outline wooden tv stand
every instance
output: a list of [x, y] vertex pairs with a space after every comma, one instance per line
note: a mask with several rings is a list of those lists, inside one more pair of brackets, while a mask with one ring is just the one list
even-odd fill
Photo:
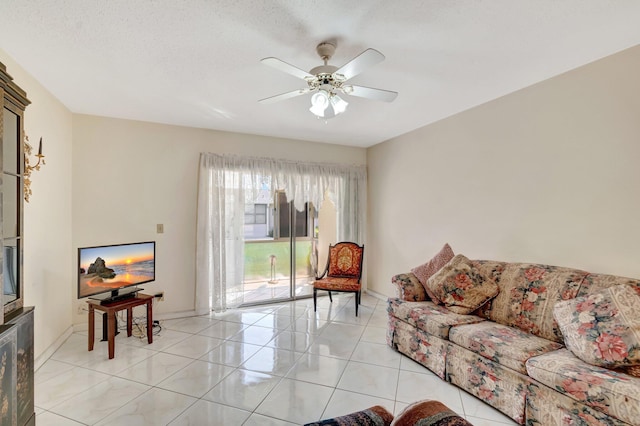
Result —
[[88, 350], [92, 351], [94, 347], [95, 329], [95, 309], [106, 313], [108, 350], [109, 359], [113, 359], [115, 355], [116, 312], [127, 309], [127, 336], [130, 337], [132, 333], [133, 308], [137, 306], [146, 305], [147, 315], [147, 340], [150, 345], [153, 341], [153, 331], [152, 306], [153, 296], [139, 293], [132, 297], [102, 304], [96, 300], [88, 300], [89, 309], [88, 320]]

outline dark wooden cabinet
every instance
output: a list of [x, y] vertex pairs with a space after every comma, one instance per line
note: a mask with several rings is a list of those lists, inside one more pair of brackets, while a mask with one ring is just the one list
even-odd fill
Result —
[[0, 281], [2, 288], [0, 295], [0, 369], [0, 425], [26, 425], [35, 424], [34, 401], [34, 307], [24, 307], [23, 264], [23, 218], [24, 196], [24, 112], [29, 102], [25, 92], [13, 82], [4, 65], [0, 62], [0, 97], [3, 101], [3, 112], [0, 121], [0, 165], [2, 169], [0, 185]]
[[21, 308], [6, 316], [4, 326], [10, 327], [12, 337], [10, 339], [16, 342], [14, 348], [15, 356], [13, 369], [15, 374], [14, 381], [8, 390], [13, 393], [15, 398], [13, 410], [15, 417], [15, 423], [1, 423], [2, 425], [7, 424], [28, 425], [35, 424], [34, 401], [34, 307], [29, 307], [25, 308]]
[[[0, 123], [0, 164], [2, 168], [1, 181], [1, 209], [2, 226], [0, 226], [0, 260], [3, 266], [0, 270], [2, 286], [2, 303], [4, 316], [21, 308], [24, 304], [22, 266], [24, 187], [24, 110], [30, 103], [24, 91], [13, 82], [4, 65], [0, 62], [0, 94], [3, 101], [3, 111]], [[3, 322], [0, 314], [0, 324]]]

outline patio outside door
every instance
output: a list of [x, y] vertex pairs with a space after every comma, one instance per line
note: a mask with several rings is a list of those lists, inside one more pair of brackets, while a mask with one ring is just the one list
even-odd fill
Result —
[[244, 296], [244, 305], [252, 305], [293, 299], [311, 296], [316, 264], [314, 250], [319, 231], [316, 209], [311, 203], [305, 203], [304, 211], [297, 211], [294, 205], [283, 191], [277, 191], [272, 195], [264, 192], [257, 200], [245, 204], [245, 233]]

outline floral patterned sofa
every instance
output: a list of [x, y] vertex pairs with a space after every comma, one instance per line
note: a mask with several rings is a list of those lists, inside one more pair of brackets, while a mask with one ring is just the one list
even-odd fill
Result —
[[[534, 425], [640, 425], [640, 280], [593, 273], [559, 266], [467, 259], [459, 254], [422, 283], [413, 272], [396, 275], [391, 279], [398, 289], [398, 297], [388, 299], [389, 326], [387, 339], [390, 346], [423, 365], [441, 378], [450, 382], [488, 403], [521, 424]], [[475, 300], [462, 310], [456, 304], [465, 300], [465, 290], [478, 283], [490, 286], [486, 300]], [[459, 257], [464, 258], [461, 264], [450, 266]]]

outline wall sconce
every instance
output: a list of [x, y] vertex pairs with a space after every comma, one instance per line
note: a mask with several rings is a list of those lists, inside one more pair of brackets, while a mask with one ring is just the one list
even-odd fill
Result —
[[32, 167], [30, 157], [33, 150], [32, 146], [28, 142], [28, 136], [25, 136], [24, 145], [24, 171], [23, 175], [24, 179], [24, 198], [26, 202], [29, 202], [30, 196], [32, 195], [32, 191], [30, 187], [31, 181], [31, 174], [34, 170], [39, 171], [41, 165], [45, 165], [44, 155], [42, 153], [42, 137], [40, 138], [38, 152], [36, 155], [37, 159], [37, 163]]

